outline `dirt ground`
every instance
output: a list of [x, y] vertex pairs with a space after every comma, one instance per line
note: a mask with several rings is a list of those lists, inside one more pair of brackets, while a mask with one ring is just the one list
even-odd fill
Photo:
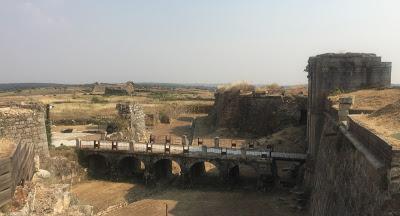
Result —
[[302, 214], [295, 210], [293, 197], [287, 192], [280, 191], [263, 193], [261, 192], [241, 190], [227, 191], [216, 188], [194, 189], [182, 189], [170, 187], [163, 189], [147, 189], [141, 184], [100, 181], [93, 180], [75, 185], [72, 190], [82, 204], [86, 204], [93, 205], [98, 215], [117, 216], [125, 216], [129, 215], [144, 216], [170, 215], [181, 216], [191, 215], [196, 216], [204, 215], [215, 216], [255, 215], [274, 216], [296, 216]]

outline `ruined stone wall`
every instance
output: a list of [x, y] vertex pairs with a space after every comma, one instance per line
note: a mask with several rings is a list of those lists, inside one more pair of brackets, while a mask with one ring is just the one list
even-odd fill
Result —
[[48, 143], [46, 134], [45, 119], [45, 113], [43, 108], [39, 106], [28, 106], [26, 107], [10, 107], [0, 108], [0, 137], [8, 138], [13, 139], [15, 143], [19, 144], [20, 143], [24, 145], [34, 145], [35, 154], [39, 155], [42, 160], [49, 157]]
[[22, 181], [31, 180], [34, 172], [34, 156], [38, 155], [44, 163], [49, 157], [48, 145], [45, 127], [44, 110], [39, 106], [28, 106], [26, 107], [6, 107], [0, 108], [0, 139], [8, 140], [14, 144], [12, 152], [10, 155], [0, 160], [0, 206], [9, 202], [13, 196], [16, 186], [20, 184]]
[[305, 110], [306, 98], [302, 97], [286, 96], [266, 96], [242, 95], [238, 92], [225, 92], [216, 94], [214, 107], [211, 114], [214, 124], [218, 128], [227, 128], [235, 130], [239, 132], [249, 133], [259, 135], [267, 135], [280, 130], [290, 125], [296, 125], [300, 123], [302, 110]]
[[116, 108], [118, 111], [119, 116], [128, 120], [129, 122], [130, 127], [131, 139], [137, 142], [142, 142], [147, 141], [148, 137], [148, 134], [146, 128], [146, 116], [144, 112], [143, 107], [138, 104], [134, 103], [135, 104], [131, 104], [127, 103], [129, 104], [118, 104], [117, 103]]

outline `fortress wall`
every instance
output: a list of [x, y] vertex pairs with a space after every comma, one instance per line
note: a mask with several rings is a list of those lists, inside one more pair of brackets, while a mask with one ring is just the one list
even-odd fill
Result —
[[362, 88], [383, 87], [390, 87], [391, 83], [391, 63], [381, 61], [381, 57], [376, 56], [375, 54], [361, 53], [348, 53], [336, 54], [329, 53], [318, 55], [314, 57], [310, 57], [306, 69], [308, 73], [308, 123], [307, 131], [308, 143], [308, 150], [311, 157], [315, 157], [317, 152], [322, 129], [323, 121], [323, 113], [326, 108], [326, 97], [330, 94], [336, 91], [345, 91], [354, 90]]
[[365, 127], [360, 123], [356, 122], [350, 117], [348, 118], [349, 130], [358, 140], [363, 143], [363, 147], [364, 146], [375, 156], [384, 163], [386, 167], [390, 167], [392, 159], [392, 146], [375, 134]]
[[217, 93], [215, 97], [215, 104], [211, 114], [214, 124], [218, 128], [227, 128], [235, 130], [242, 133], [249, 133], [263, 136], [271, 134], [280, 130], [290, 125], [299, 125], [301, 118], [301, 111], [306, 109], [306, 98], [298, 96], [270, 96], [266, 95], [262, 96], [246, 95], [242, 95], [238, 92], [225, 92], [223, 93]]
[[45, 123], [45, 113], [43, 108], [39, 106], [20, 106], [18, 107], [10, 107], [0, 108], [0, 138], [9, 138], [15, 141], [15, 143], [20, 143], [24, 145], [34, 145], [35, 154], [39, 155], [42, 160], [49, 157], [48, 143], [47, 139]]
[[386, 202], [391, 199], [391, 195], [388, 189], [388, 175], [389, 169], [377, 169], [363, 153], [356, 148], [352, 142], [339, 131], [337, 131], [337, 124], [327, 120], [323, 127], [320, 145], [315, 160], [315, 172], [313, 173], [312, 192], [310, 209], [311, 215], [320, 216], [320, 215], [329, 216], [341, 215], [345, 216], [360, 215], [384, 215], [384, 207]]
[[23, 182], [32, 178], [35, 167], [34, 156], [37, 155], [44, 161], [49, 158], [49, 153], [45, 125], [45, 115], [42, 107], [34, 105], [27, 106], [4, 107], [0, 108], [0, 140], [7, 140], [12, 143], [13, 148], [11, 153], [2, 154], [2, 158], [0, 160], [0, 206], [10, 201], [14, 193], [16, 186]]
[[381, 62], [381, 58], [373, 54], [360, 54], [348, 53], [346, 54], [325, 54], [310, 58], [307, 68], [309, 76], [308, 125], [308, 150], [309, 158], [307, 162], [306, 185], [311, 191], [310, 208], [311, 215], [320, 216], [349, 215], [397, 215], [400, 211], [400, 153], [392, 149], [391, 145], [376, 135], [370, 130], [361, 124], [356, 122], [349, 116], [347, 126], [339, 121], [338, 110], [333, 109], [327, 102], [326, 97], [335, 90], [352, 90], [369, 87], [390, 87], [391, 63]]

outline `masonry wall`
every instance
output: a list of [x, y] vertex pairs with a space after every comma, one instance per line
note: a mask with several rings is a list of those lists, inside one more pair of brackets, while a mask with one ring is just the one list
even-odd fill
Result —
[[308, 73], [308, 96], [308, 123], [308, 151], [313, 158], [317, 152], [321, 133], [321, 127], [315, 127], [322, 124], [323, 114], [325, 107], [325, 98], [334, 91], [345, 91], [363, 88], [382, 87], [390, 87], [391, 83], [391, 63], [381, 61], [381, 57], [376, 56], [375, 54], [357, 53], [352, 53], [336, 54], [328, 53], [309, 58], [308, 64], [306, 70]]
[[348, 129], [339, 122], [337, 110], [332, 109], [325, 98], [334, 91], [353, 90], [364, 88], [385, 87], [390, 87], [391, 64], [383, 62], [374, 54], [347, 53], [345, 54], [325, 54], [310, 58], [307, 68], [309, 82], [308, 115], [307, 133], [309, 158], [307, 162], [306, 185], [311, 191], [310, 204], [311, 215], [320, 216], [349, 215], [398, 215], [400, 207], [400, 171], [399, 167], [400, 154], [392, 150], [391, 146], [362, 125], [352, 121], [351, 116], [347, 121]]
[[13, 140], [16, 144], [29, 145], [33, 145], [35, 153], [40, 156], [41, 160], [44, 160], [49, 157], [48, 143], [46, 134], [45, 119], [45, 113], [43, 108], [39, 106], [29, 106], [25, 107], [12, 107], [0, 108], [0, 137], [9, 138]]
[[300, 124], [302, 112], [305, 113], [306, 109], [306, 98], [299, 96], [270, 96], [266, 95], [262, 96], [246, 95], [242, 95], [238, 92], [225, 92], [215, 94], [215, 103], [211, 114], [214, 124], [217, 128], [227, 128], [235, 130], [242, 133], [249, 133], [263, 136], [271, 134], [284, 128], [290, 125], [296, 125]]
[[22, 181], [31, 180], [34, 172], [34, 156], [38, 154], [40, 158], [44, 163], [49, 157], [49, 153], [45, 125], [45, 115], [44, 110], [41, 106], [33, 105], [29, 105], [23, 106], [4, 107], [0, 108], [0, 138], [2, 139], [9, 140], [15, 144], [15, 147], [10, 155], [0, 159], [0, 206], [1, 206], [11, 201], [16, 186], [20, 184]]
[[326, 120], [323, 127], [320, 145], [315, 159], [312, 186], [312, 192], [310, 209], [311, 215], [320, 216], [320, 215], [329, 216], [334, 216], [339, 215], [343, 216], [364, 215], [384, 215], [384, 206], [387, 201], [391, 199], [391, 195], [388, 189], [388, 169], [378, 169], [372, 165], [363, 153], [356, 149], [350, 140], [337, 130], [337, 124]]

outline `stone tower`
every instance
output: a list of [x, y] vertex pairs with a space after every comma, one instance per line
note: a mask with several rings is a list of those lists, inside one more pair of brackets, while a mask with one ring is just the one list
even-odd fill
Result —
[[310, 57], [305, 71], [308, 72], [308, 124], [307, 128], [308, 148], [309, 155], [313, 158], [316, 154], [320, 138], [323, 122], [323, 112], [325, 105], [326, 97], [331, 93], [338, 90], [345, 91], [354, 90], [363, 88], [382, 87], [390, 87], [391, 83], [391, 62], [381, 62], [381, 58], [374, 54], [358, 53], [348, 53], [338, 54], [328, 53], [326, 54], [318, 55], [314, 57]]

